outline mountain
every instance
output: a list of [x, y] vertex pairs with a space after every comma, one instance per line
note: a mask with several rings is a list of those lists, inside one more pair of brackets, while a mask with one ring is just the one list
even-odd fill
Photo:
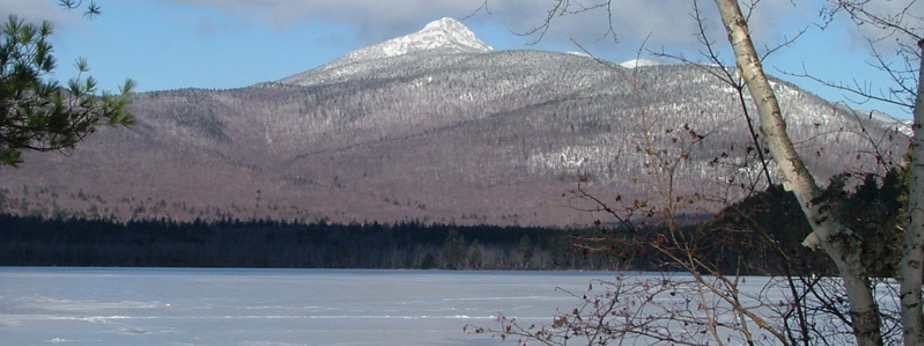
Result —
[[[180, 220], [230, 218], [272, 218], [350, 222], [419, 220], [424, 222], [550, 225], [586, 224], [594, 218], [569, 197], [581, 178], [587, 191], [606, 199], [663, 201], [665, 193], [699, 194], [718, 199], [739, 197], [741, 188], [760, 178], [760, 167], [735, 90], [713, 76], [720, 67], [663, 64], [638, 61], [624, 65], [602, 63], [586, 56], [542, 51], [493, 51], [457, 20], [443, 18], [415, 33], [358, 50], [325, 65], [281, 80], [233, 90], [186, 89], [137, 94], [131, 108], [137, 124], [129, 129], [103, 128], [66, 155], [28, 154], [20, 168], [0, 168], [0, 200], [3, 210], [20, 214], [97, 217], [118, 219], [167, 218]], [[881, 161], [899, 160], [908, 143], [899, 126], [877, 116], [856, 115], [777, 79], [775, 83], [792, 133], [809, 165], [822, 180], [845, 171], [876, 171]], [[689, 205], [705, 211], [716, 206], [701, 199]]]
[[471, 53], [472, 54], [492, 52], [492, 48], [481, 41], [463, 24], [452, 18], [443, 18], [426, 25], [421, 31], [386, 41], [382, 43], [354, 51], [319, 68], [280, 80], [285, 84], [308, 85], [310, 80], [314, 83], [348, 80], [357, 74], [365, 72], [372, 64], [379, 63], [378, 68], [398, 67], [387, 63], [388, 58], [411, 55], [446, 55]]

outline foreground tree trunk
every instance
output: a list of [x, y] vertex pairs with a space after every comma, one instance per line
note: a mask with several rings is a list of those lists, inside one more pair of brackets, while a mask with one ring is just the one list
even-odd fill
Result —
[[[909, 219], [905, 232], [901, 264], [901, 273], [902, 279], [900, 291], [902, 315], [903, 336], [906, 345], [924, 345], [924, 313], [922, 313], [922, 265], [924, 265], [924, 223], [924, 96], [919, 85], [913, 113], [914, 119], [912, 145], [911, 178], [908, 209]], [[924, 68], [919, 69], [919, 84], [924, 78]], [[924, 41], [918, 41], [918, 49], [924, 51]], [[924, 59], [919, 63], [924, 66]]]
[[834, 262], [843, 281], [849, 301], [853, 328], [858, 344], [867, 346], [882, 345], [879, 310], [873, 296], [866, 268], [862, 265], [860, 242], [851, 231], [841, 225], [833, 214], [830, 202], [822, 196], [822, 191], [796, 151], [786, 131], [786, 125], [776, 96], [762, 68], [760, 60], [751, 40], [748, 27], [737, 0], [715, 0], [728, 33], [728, 38], [734, 49], [738, 68], [758, 108], [761, 129], [786, 188], [794, 193], [813, 230], [804, 244], [814, 248], [822, 248]]

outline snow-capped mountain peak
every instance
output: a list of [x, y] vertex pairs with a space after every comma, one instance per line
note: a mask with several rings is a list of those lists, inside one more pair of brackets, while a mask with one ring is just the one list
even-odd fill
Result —
[[437, 49], [446, 49], [462, 53], [472, 53], [489, 52], [494, 49], [479, 40], [471, 30], [455, 19], [446, 17], [429, 23], [421, 30], [411, 34], [386, 41], [379, 44], [354, 51], [343, 58], [352, 61], [383, 58], [407, 54], [413, 52]]
[[365, 71], [374, 66], [380, 66], [378, 60], [432, 51], [438, 51], [442, 54], [475, 54], [492, 52], [493, 48], [485, 44], [470, 30], [463, 24], [455, 19], [446, 17], [429, 23], [419, 31], [374, 45], [359, 49], [318, 68], [279, 80], [283, 84], [307, 85], [319, 82], [337, 80]]

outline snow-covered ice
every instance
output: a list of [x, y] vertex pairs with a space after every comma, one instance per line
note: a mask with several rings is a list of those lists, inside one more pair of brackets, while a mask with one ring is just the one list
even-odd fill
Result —
[[570, 307], [578, 302], [554, 288], [560, 286], [582, 291], [590, 279], [613, 277], [606, 273], [475, 272], [341, 270], [81, 268], [0, 268], [0, 340], [9, 345], [57, 344], [76, 345], [425, 345], [508, 345], [485, 335], [469, 335], [461, 331], [467, 323], [491, 326], [496, 313], [543, 321], [550, 320], [557, 306]]
[[[603, 272], [416, 271], [408, 270], [349, 270], [89, 268], [32, 268], [0, 267], [0, 341], [10, 345], [60, 344], [75, 345], [516, 345], [516, 340], [502, 341], [489, 335], [473, 335], [462, 332], [465, 325], [498, 327], [494, 320], [498, 314], [516, 318], [522, 325], [551, 323], [557, 311], [570, 311], [581, 302], [564, 291], [583, 293], [594, 279], [613, 281], [616, 274]], [[769, 278], [747, 277], [739, 288], [747, 295], [760, 294], [773, 303], [783, 299], [768, 287]], [[664, 280], [658, 273], [628, 273], [631, 280]], [[879, 298], [887, 305], [896, 306], [887, 295]], [[674, 274], [672, 280], [683, 279], [685, 274]], [[677, 299], [665, 296], [657, 299]]]

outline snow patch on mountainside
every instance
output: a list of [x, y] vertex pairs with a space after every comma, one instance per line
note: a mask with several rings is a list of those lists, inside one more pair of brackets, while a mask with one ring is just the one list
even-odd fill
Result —
[[625, 68], [631, 68], [644, 67], [651, 66], [664, 65], [664, 63], [659, 61], [640, 59], [633, 59], [620, 63], [619, 65]]
[[913, 137], [913, 119], [899, 119], [883, 113], [875, 111], [868, 113], [867, 117], [872, 120], [878, 121], [880, 123], [885, 127], [890, 128], [909, 137]]
[[568, 51], [567, 54], [590, 58], [593, 58], [593, 56], [585, 52], [579, 51]]

